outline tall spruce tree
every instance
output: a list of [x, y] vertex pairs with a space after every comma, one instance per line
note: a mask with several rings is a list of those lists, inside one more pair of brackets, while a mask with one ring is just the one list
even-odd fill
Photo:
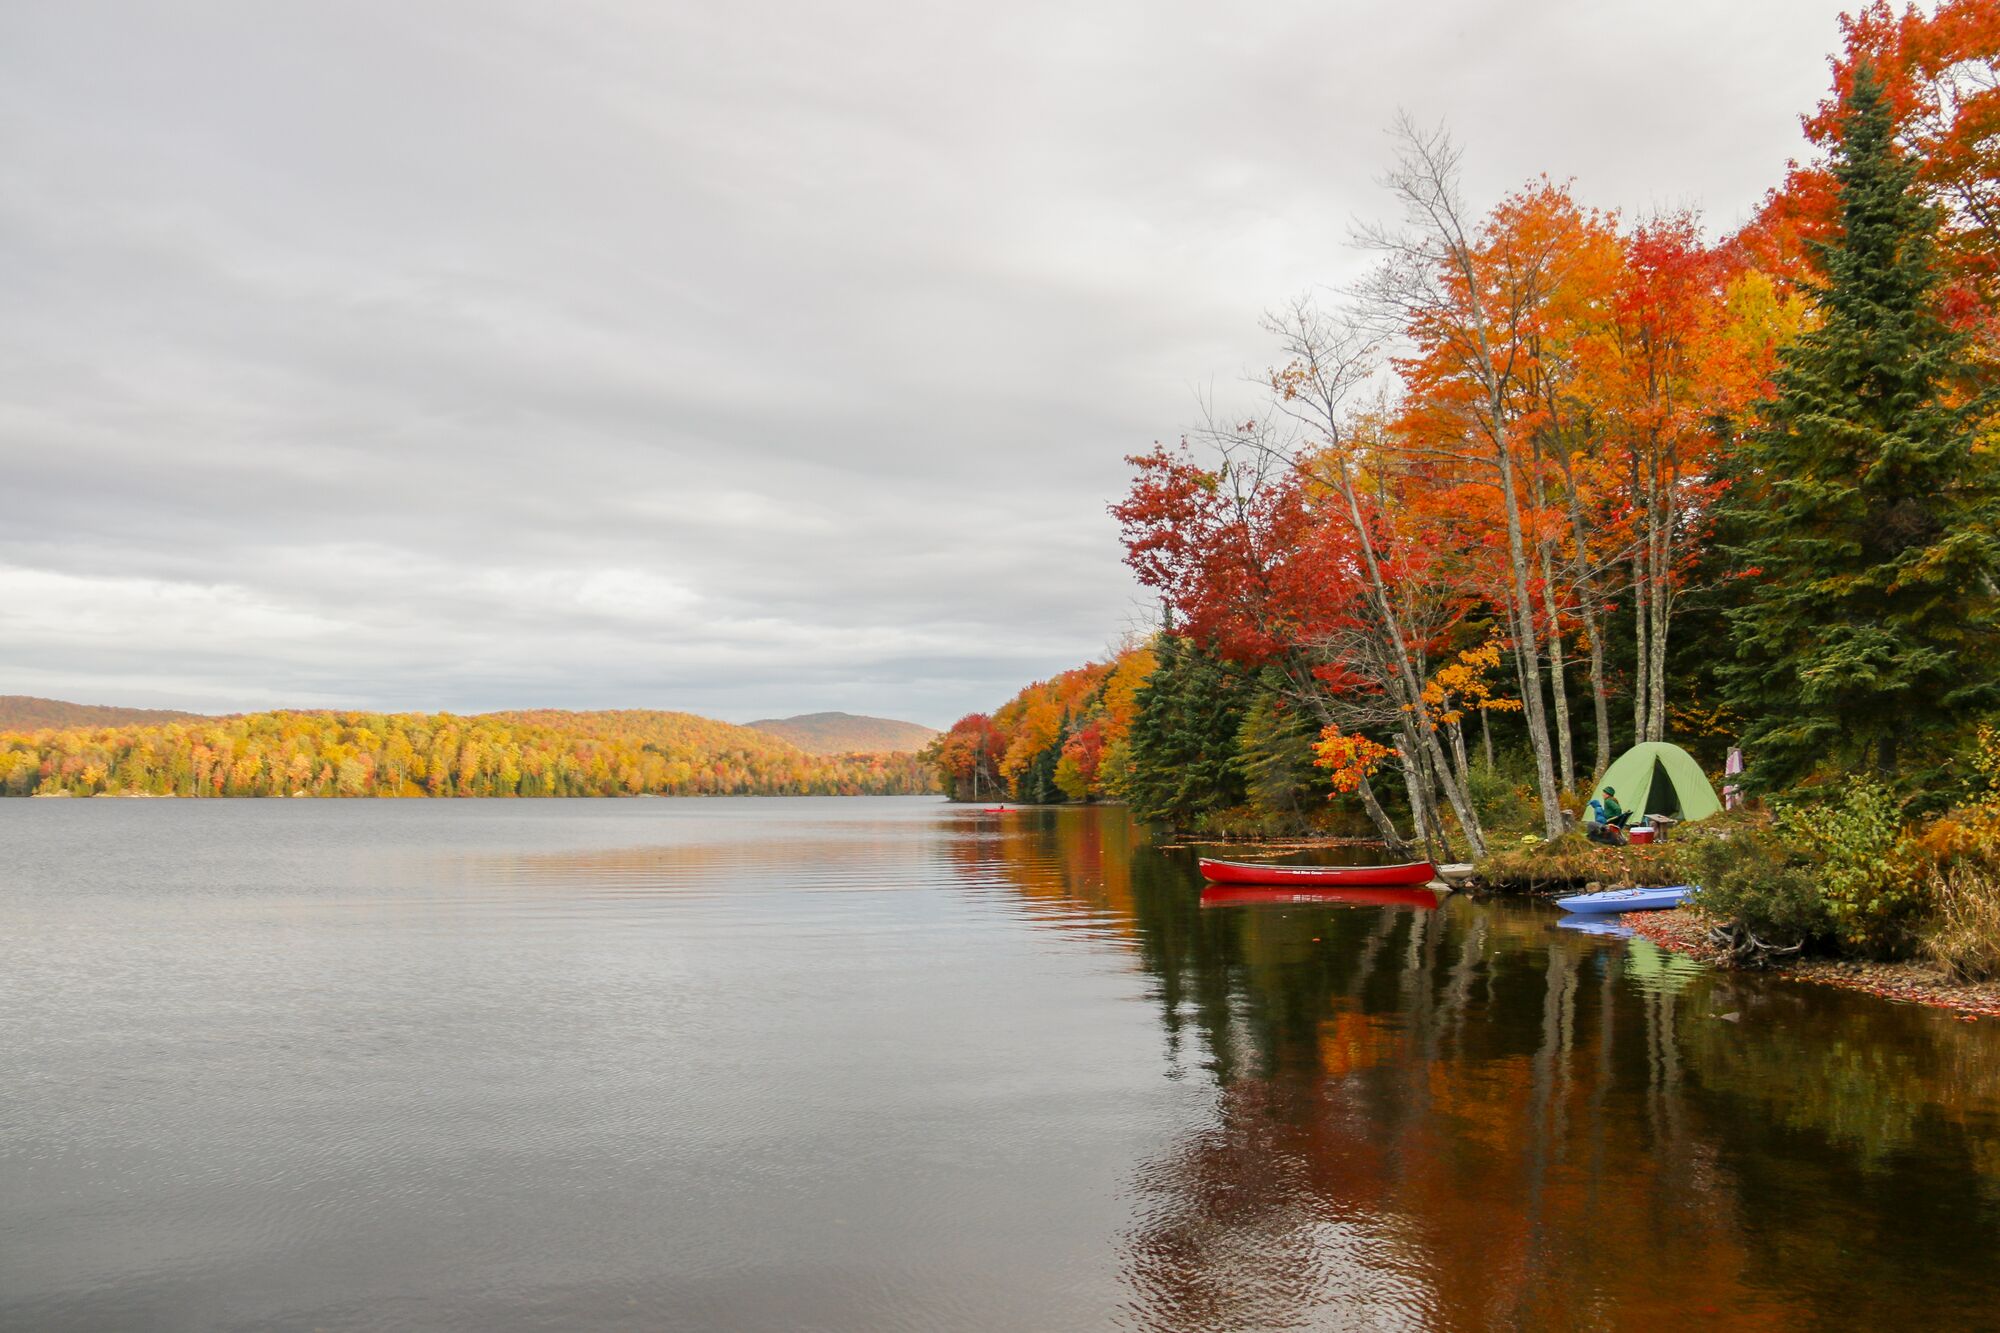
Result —
[[1202, 813], [1240, 804], [1244, 798], [1243, 776], [1238, 761], [1238, 739], [1245, 703], [1243, 682], [1216, 659], [1188, 641], [1165, 634], [1158, 640], [1156, 667], [1135, 697], [1136, 708], [1130, 734], [1130, 771], [1125, 784], [1128, 806], [1141, 818], [1186, 828]]
[[1277, 668], [1267, 667], [1259, 676], [1244, 705], [1236, 740], [1237, 764], [1248, 804], [1264, 815], [1295, 815], [1324, 803], [1313, 747], [1318, 734], [1305, 710], [1289, 704], [1282, 692], [1286, 681]]
[[1870, 767], [1887, 780], [1921, 782], [1954, 732], [1996, 701], [1996, 571], [2000, 571], [2000, 492], [1990, 440], [1980, 439], [1988, 398], [1976, 390], [1968, 336], [1939, 313], [1938, 212], [1917, 191], [1914, 165], [1897, 146], [1889, 107], [1871, 69], [1856, 71], [1833, 167], [1839, 190], [1840, 234], [1818, 250], [1826, 281], [1815, 293], [1819, 322], [1787, 349], [1776, 377], [1778, 393], [1731, 468], [1734, 481], [1725, 526], [1742, 597], [1728, 614], [1736, 657], [1719, 672], [1729, 705], [1747, 721], [1744, 742], [1752, 780], [1765, 787], [1793, 785], [1819, 768]]

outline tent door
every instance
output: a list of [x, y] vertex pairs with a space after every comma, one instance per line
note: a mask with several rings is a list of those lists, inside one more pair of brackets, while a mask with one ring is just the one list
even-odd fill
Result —
[[1651, 782], [1641, 810], [1644, 814], [1659, 814], [1678, 819], [1683, 817], [1677, 789], [1664, 763], [1655, 758]]

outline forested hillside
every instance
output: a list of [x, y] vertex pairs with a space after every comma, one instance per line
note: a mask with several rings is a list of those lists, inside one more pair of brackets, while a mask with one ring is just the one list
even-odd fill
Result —
[[678, 712], [630, 711], [580, 713], [538, 710], [472, 716], [343, 712], [274, 712], [143, 726], [81, 727], [0, 734], [0, 794], [87, 795], [420, 797], [685, 795], [912, 794], [935, 790], [928, 771], [914, 755], [815, 756], [763, 732]]
[[81, 704], [22, 695], [0, 695], [0, 731], [28, 731], [52, 728], [87, 727], [141, 726], [199, 719], [202, 715], [178, 711]]
[[889, 753], [912, 753], [922, 750], [939, 734], [932, 728], [917, 723], [830, 711], [776, 719], [762, 719], [746, 723], [748, 727], [774, 735], [814, 754]]

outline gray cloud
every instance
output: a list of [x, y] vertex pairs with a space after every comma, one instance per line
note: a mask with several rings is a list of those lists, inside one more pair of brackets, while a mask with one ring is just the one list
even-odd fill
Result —
[[1821, 94], [1836, 3], [1273, 4], [1238, 13], [1198, 4], [843, 5], [353, 0], [343, 5], [22, 0], [0, 14], [0, 692], [174, 706], [680, 706], [736, 719], [832, 706], [942, 722], [1103, 649], [1138, 612], [1103, 505], [1123, 487], [1123, 458], [1190, 419], [1195, 384], [1231, 383], [1264, 355], [1257, 312], [1309, 286], [1352, 276], [1348, 220], [1381, 212], [1382, 128], [1398, 106], [1454, 123], [1480, 200], [1547, 170], [1606, 207], [1701, 204], [1719, 226], [1740, 220], [1800, 146], [1796, 116]]

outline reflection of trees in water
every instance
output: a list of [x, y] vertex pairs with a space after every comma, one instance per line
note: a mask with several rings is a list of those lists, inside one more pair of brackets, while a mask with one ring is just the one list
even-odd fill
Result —
[[697, 888], [724, 893], [739, 876], [804, 887], [876, 887], [897, 883], [931, 883], [935, 866], [929, 847], [894, 825], [874, 827], [859, 822], [776, 841], [716, 836], [709, 840], [624, 846], [453, 855], [432, 878], [447, 871], [467, 881], [534, 886]]
[[1337, 1308], [1343, 1320], [1451, 1326], [1569, 1326], [1593, 1301], [1618, 1322], [1678, 1309], [1687, 1279], [1728, 1301], [1750, 1300], [1735, 1276], [1744, 1266], [1723, 1181], [1688, 1168], [1674, 1069], [1657, 1039], [1675, 999], [1658, 993], [1624, 1005], [1592, 952], [1500, 916], [1457, 902], [1437, 914], [1344, 910], [1243, 913], [1239, 956], [1228, 961], [1244, 1071], [1218, 1091], [1215, 1122], [1149, 1162], [1140, 1175], [1138, 1216], [1126, 1246], [1139, 1321], [1154, 1328], [1279, 1326]]
[[1119, 928], [1129, 928], [1132, 912], [1129, 866], [1135, 846], [1143, 839], [1122, 812], [1080, 807], [1071, 809], [1017, 811], [981, 822], [967, 821], [963, 831], [946, 843], [946, 853], [964, 881], [978, 883], [998, 875], [1031, 906], [1045, 906], [1066, 922], [1079, 914], [1100, 916]]
[[1098, 832], [1071, 842], [1057, 824], [1014, 830], [996, 849], [1030, 857], [1034, 895], [1061, 896], [1115, 921], [1153, 981], [1172, 1069], [1199, 1062], [1214, 1080], [1213, 1118], [1150, 1158], [1134, 1180], [1134, 1219], [1124, 1247], [1133, 1321], [1145, 1328], [1254, 1328], [1314, 1321], [1472, 1327], [1612, 1326], [1709, 1314], [1732, 1326], [1959, 1322], [1996, 1296], [1994, 1191], [2000, 1076], [1996, 1031], [1855, 997], [1706, 972], [1635, 941], [1628, 947], [1558, 932], [1543, 912], [1453, 899], [1435, 914], [1376, 909], [1199, 909], [1192, 862], [1113, 834], [1124, 821], [1088, 816]]
[[[1992, 1327], [2000, 1251], [2000, 1058], [1994, 1026], [1961, 1024], [1935, 1013], [1849, 994], [1779, 984], [1751, 985], [1718, 980], [1718, 1006], [1742, 1014], [1736, 1024], [1690, 1018], [1679, 1030], [1688, 1063], [1716, 1108], [1715, 1160], [1759, 1208], [1745, 1211], [1748, 1239], [1761, 1269], [1774, 1275], [1810, 1276], [1814, 1305], [1834, 1320], [1860, 1327], [1859, 1311], [1876, 1310], [1878, 1320], [1916, 1327]], [[1910, 1275], [1905, 1287], [1886, 1293], [1879, 1279], [1885, 1271]]]

